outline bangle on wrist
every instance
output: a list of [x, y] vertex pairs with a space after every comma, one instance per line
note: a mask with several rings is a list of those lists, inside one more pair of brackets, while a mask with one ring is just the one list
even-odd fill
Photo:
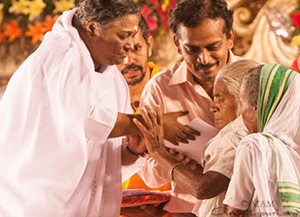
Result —
[[136, 157], [140, 157], [139, 156], [143, 157], [148, 153], [147, 150], [143, 153], [137, 153], [131, 150], [130, 149], [127, 143], [124, 145], [126, 146], [126, 150], [132, 155]]
[[180, 162], [176, 162], [178, 163], [173, 164], [169, 169], [168, 173], [171, 180], [174, 181], [174, 179], [173, 172], [176, 167], [180, 165], [183, 165], [184, 167], [184, 164]]

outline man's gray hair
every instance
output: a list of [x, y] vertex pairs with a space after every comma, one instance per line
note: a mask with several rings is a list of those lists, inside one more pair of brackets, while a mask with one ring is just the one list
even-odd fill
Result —
[[240, 88], [242, 81], [243, 77], [247, 75], [249, 70], [254, 67], [256, 67], [260, 65], [259, 63], [253, 60], [247, 59], [243, 59], [245, 60], [240, 60], [227, 65], [222, 68], [218, 73], [216, 77], [216, 81], [219, 80], [223, 81], [228, 90], [229, 94], [230, 94], [234, 97], [237, 108], [237, 114], [239, 117], [240, 113]]
[[78, 8], [73, 18], [72, 23], [74, 27], [78, 29], [83, 30], [90, 21], [95, 21], [98, 25], [94, 28], [104, 27], [104, 26], [113, 22], [116, 20], [128, 15], [132, 15], [135, 14], [139, 15], [140, 11], [138, 5], [134, 1], [130, 0], [82, 0], [79, 4]]

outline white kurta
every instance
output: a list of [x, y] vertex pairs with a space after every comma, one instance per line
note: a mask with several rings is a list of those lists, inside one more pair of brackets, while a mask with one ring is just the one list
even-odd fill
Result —
[[[243, 123], [242, 117], [240, 115], [238, 118], [228, 124], [223, 128], [220, 131], [215, 137], [208, 142], [204, 155], [204, 163], [203, 161], [204, 169], [204, 173], [211, 171], [217, 172], [231, 179], [233, 172], [234, 162], [235, 158], [236, 150], [240, 142], [243, 138], [247, 136], [248, 132], [246, 128]], [[210, 217], [216, 216], [221, 217], [226, 216], [226, 210], [223, 201], [225, 197], [226, 191], [224, 191], [216, 196], [210, 199], [203, 200], [199, 200], [194, 207], [193, 211], [197, 216], [202, 217]]]
[[12, 77], [0, 104], [0, 216], [30, 217], [105, 216], [118, 216], [121, 199], [121, 138], [107, 139], [116, 121], [118, 112], [131, 113], [129, 92], [126, 82], [115, 66], [108, 66], [103, 73], [94, 72], [94, 65], [89, 52], [80, 38], [76, 29], [72, 27], [71, 20], [76, 9], [71, 11], [66, 12], [58, 19], [53, 28], [52, 32], [47, 33], [42, 44], [21, 66]]

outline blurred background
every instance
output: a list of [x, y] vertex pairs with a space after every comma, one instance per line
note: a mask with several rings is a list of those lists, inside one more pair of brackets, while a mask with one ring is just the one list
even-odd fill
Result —
[[[294, 62], [299, 50], [300, 40], [300, 0], [227, 0], [228, 5], [234, 12], [234, 17], [235, 45], [233, 51], [236, 55], [254, 59], [263, 63], [267, 63], [276, 62], [293, 69], [299, 71]], [[45, 33], [50, 31], [56, 19], [62, 12], [75, 7], [79, 0], [1, 0], [0, 7], [0, 86], [6, 84], [11, 76], [17, 68], [39, 45], [43, 39]], [[172, 34], [168, 27], [168, 11], [180, 0], [134, 0], [139, 4], [141, 11], [147, 22], [154, 39], [154, 48], [151, 60], [155, 62], [161, 69], [168, 67], [181, 59], [173, 42]]]

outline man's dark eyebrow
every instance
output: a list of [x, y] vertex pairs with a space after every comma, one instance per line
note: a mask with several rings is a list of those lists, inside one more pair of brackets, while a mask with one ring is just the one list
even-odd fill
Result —
[[[214, 42], [206, 46], [207, 47], [218, 45], [222, 44], [222, 42], [220, 41], [216, 41], [218, 42]], [[188, 44], [184, 44], [185, 47], [193, 48], [197, 48], [199, 47], [194, 45]]]
[[217, 45], [222, 44], [222, 41], [217, 41], [219, 42], [215, 42], [208, 45], [207, 47], [213, 46]]

